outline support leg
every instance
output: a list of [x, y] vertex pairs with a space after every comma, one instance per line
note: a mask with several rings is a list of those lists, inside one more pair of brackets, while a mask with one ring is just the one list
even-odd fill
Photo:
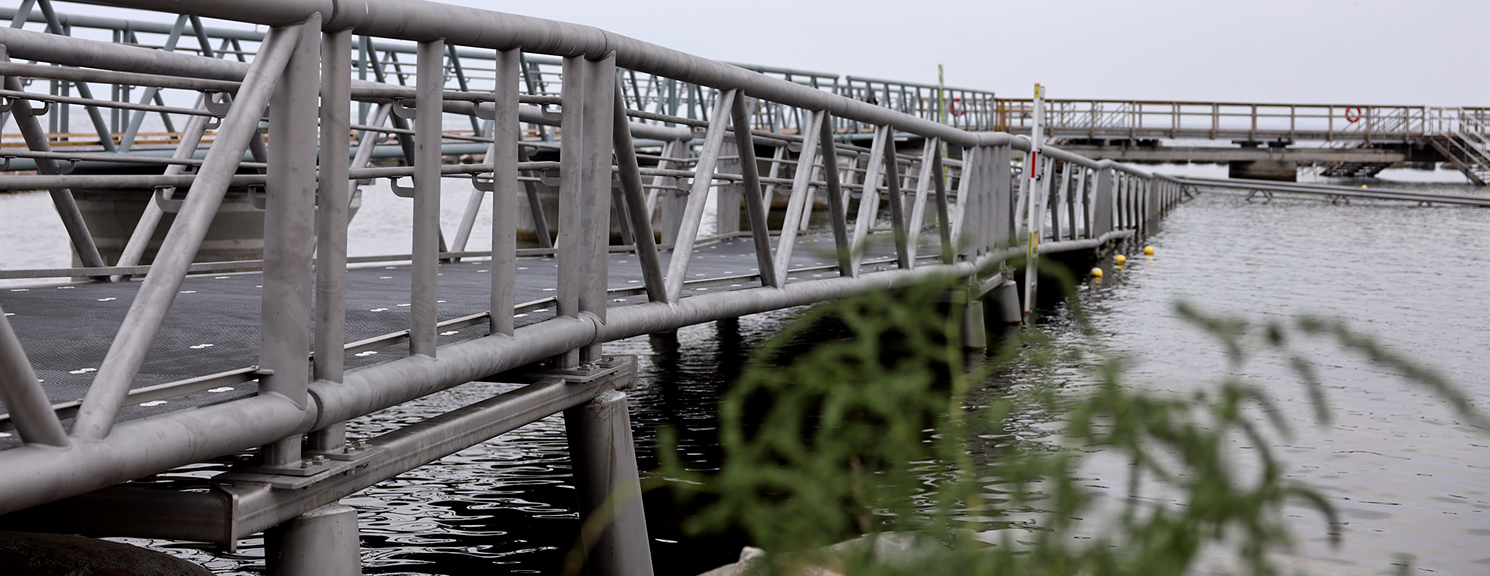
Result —
[[329, 504], [305, 513], [295, 519], [276, 526], [265, 533], [265, 557], [268, 576], [357, 576], [361, 574], [359, 539], [356, 513], [354, 509], [340, 504]]
[[588, 404], [565, 411], [565, 422], [578, 491], [586, 569], [591, 576], [651, 576], [652, 564], [625, 393], [610, 391], [601, 394]]

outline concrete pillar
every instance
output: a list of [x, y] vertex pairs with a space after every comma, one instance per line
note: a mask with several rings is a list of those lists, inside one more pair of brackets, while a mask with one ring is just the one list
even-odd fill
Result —
[[265, 532], [265, 557], [268, 576], [356, 576], [361, 574], [359, 539], [355, 509], [339, 504], [330, 504], [312, 510]]
[[976, 299], [972, 299], [963, 306], [961, 324], [961, 338], [964, 349], [984, 349], [988, 347], [988, 340], [984, 317], [983, 301]]
[[653, 572], [647, 531], [625, 393], [609, 391], [601, 394], [588, 404], [564, 411], [565, 423], [575, 476], [582, 527], [581, 539], [587, 552], [585, 562], [586, 573], [592, 576], [650, 576]]
[[1007, 281], [996, 288], [989, 294], [990, 300], [987, 312], [991, 321], [997, 321], [1007, 324], [1018, 324], [1022, 322], [1022, 317], [1017, 284], [1012, 281]]

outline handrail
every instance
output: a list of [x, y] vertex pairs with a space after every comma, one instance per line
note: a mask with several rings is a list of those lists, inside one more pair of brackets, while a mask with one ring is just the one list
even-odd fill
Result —
[[[0, 41], [12, 57], [104, 71], [241, 83], [198, 175], [144, 176], [145, 186], [192, 187], [78, 413], [69, 454], [61, 456], [30, 444], [0, 452], [0, 513], [97, 488], [103, 484], [257, 446], [278, 466], [295, 462], [303, 433], [334, 443], [339, 423], [484, 376], [546, 358], [564, 369], [599, 360], [599, 344], [620, 337], [817, 301], [944, 275], [991, 281], [1023, 226], [1046, 248], [1090, 247], [1143, 229], [1182, 196], [1179, 181], [1108, 161], [1094, 161], [1045, 144], [1027, 167], [1028, 138], [949, 125], [860, 100], [852, 86], [818, 87], [688, 54], [585, 26], [415, 0], [223, 0], [184, 4], [173, 0], [120, 0], [109, 5], [169, 10], [272, 27], [251, 64], [0, 27]], [[118, 423], [115, 419], [181, 285], [219, 202], [235, 180], [265, 187], [266, 220], [260, 353], [262, 395], [201, 409]], [[409, 356], [344, 373], [333, 351], [345, 349], [336, 307], [345, 295], [345, 229], [310, 221], [308, 214], [342, 209], [345, 199], [312, 204], [315, 192], [345, 191], [351, 178], [412, 176], [413, 186], [390, 186], [414, 200]], [[514, 330], [517, 249], [511, 243], [491, 247], [490, 335], [437, 347], [437, 260], [469, 253], [462, 243], [487, 191], [508, 202], [527, 194], [537, 222], [546, 222], [535, 186], [556, 184], [560, 194], [554, 317]], [[710, 233], [703, 225], [704, 198], [720, 194], [713, 236], [751, 236], [760, 286], [698, 294], [690, 292], [689, 261]], [[649, 303], [611, 307], [606, 263], [612, 200], [634, 242]], [[837, 274], [831, 281], [791, 277], [815, 197], [826, 196]], [[380, 81], [352, 81], [351, 34], [418, 43], [416, 60], [376, 74]], [[439, 248], [440, 177], [471, 177], [474, 191], [457, 245]], [[631, 114], [661, 92], [625, 94], [621, 80], [632, 73], [653, 75], [635, 86], [687, 88], [698, 116], [671, 109]], [[889, 270], [867, 269], [861, 243], [887, 202], [897, 243]], [[493, 86], [472, 87], [446, 65], [463, 48], [494, 50]], [[795, 134], [761, 134], [749, 119], [759, 105], [801, 117]], [[411, 162], [411, 168], [366, 167], [384, 136], [392, 136]], [[492, 211], [493, 238], [515, 238], [515, 204]], [[440, 155], [450, 148], [487, 156], [489, 163], [441, 167]], [[469, 115], [479, 136], [446, 135], [445, 114]], [[655, 217], [672, 257], [663, 271], [648, 225]], [[376, 104], [367, 121], [332, 120], [356, 102]], [[788, 217], [778, 227], [765, 210], [776, 193], [787, 197]], [[875, 140], [866, 148], [839, 139], [852, 122]], [[303, 344], [310, 338], [317, 352], [315, 382], [308, 382]], [[47, 186], [89, 182], [94, 175], [48, 175]], [[245, 156], [263, 159], [267, 173], [239, 175]], [[631, 151], [638, 146], [662, 147], [645, 168]], [[920, 151], [896, 151], [894, 139], [909, 135], [923, 143]], [[525, 156], [532, 149], [558, 154], [556, 182], [551, 157], [539, 162]], [[521, 124], [547, 129], [548, 141], [530, 141]], [[267, 106], [273, 148], [257, 132]], [[232, 425], [204, 426], [201, 421], [235, 413]], [[311, 276], [310, 246], [324, 259]], [[1026, 220], [1019, 203], [1043, 210]], [[138, 438], [158, 438], [142, 453]], [[312, 336], [303, 317], [319, 319]], [[621, 193], [613, 195], [613, 174], [619, 174]], [[319, 58], [320, 41], [336, 47]], [[318, 157], [318, 144], [336, 150]]]

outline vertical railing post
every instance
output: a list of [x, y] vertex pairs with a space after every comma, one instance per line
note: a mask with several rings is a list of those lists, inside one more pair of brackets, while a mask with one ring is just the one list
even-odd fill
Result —
[[[316, 205], [316, 234], [315, 299], [316, 313], [313, 372], [313, 379], [338, 383], [343, 382], [345, 329], [347, 233], [350, 208], [350, 192], [349, 169], [351, 108], [350, 95], [351, 63], [351, 30], [343, 30], [324, 35], [321, 47], [322, 53], [318, 194]], [[314, 450], [336, 450], [345, 443], [345, 425], [338, 422], [312, 434], [309, 442]]]
[[[561, 99], [563, 108], [561, 150], [558, 259], [559, 263], [557, 315], [576, 318], [585, 313], [594, 314], [600, 322], [605, 319], [607, 263], [611, 201], [611, 165], [615, 87], [614, 58], [612, 53], [597, 62], [581, 56], [565, 58]], [[563, 354], [560, 367], [570, 368], [600, 360], [600, 344]]]
[[412, 247], [411, 285], [410, 354], [434, 357], [436, 353], [437, 294], [438, 286], [437, 273], [440, 244], [441, 143], [442, 137], [444, 67], [444, 40], [439, 39], [419, 43], [417, 50], [417, 71], [415, 105], [413, 234]]
[[[260, 380], [259, 394], [280, 394], [307, 410], [309, 373], [306, 357], [309, 351], [312, 290], [312, 263], [316, 185], [317, 95], [319, 88], [319, 16], [314, 17], [299, 29], [297, 43], [270, 101], [269, 136], [273, 142], [267, 157], [260, 366], [271, 373]], [[263, 446], [263, 465], [272, 467], [298, 464], [301, 457], [301, 438], [297, 435]]]
[[[492, 253], [491, 260], [490, 334], [512, 335], [515, 329], [514, 310], [516, 298], [516, 240], [518, 196], [526, 191], [519, 179], [518, 163], [520, 151], [521, 129], [518, 111], [520, 88], [521, 51], [517, 49], [496, 51], [494, 61], [495, 101], [491, 136], [492, 142], [488, 159], [493, 165]], [[546, 228], [540, 228], [546, 238]]]

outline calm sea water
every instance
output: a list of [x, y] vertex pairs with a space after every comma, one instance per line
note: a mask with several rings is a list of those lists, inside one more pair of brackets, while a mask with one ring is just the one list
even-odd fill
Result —
[[[1340, 205], [1301, 200], [1247, 201], [1239, 195], [1209, 194], [1181, 206], [1147, 241], [1158, 249], [1152, 260], [1131, 252], [1124, 270], [1110, 268], [1103, 285], [1084, 284], [1079, 296], [1092, 314], [1101, 348], [1133, 358], [1130, 381], [1160, 391], [1186, 391], [1213, 381], [1228, 369], [1219, 347], [1178, 318], [1172, 304], [1183, 299], [1209, 312], [1270, 321], [1304, 313], [1335, 317], [1449, 375], [1483, 409], [1490, 404], [1490, 311], [1481, 298], [1490, 282], [1490, 210], [1363, 203]], [[1268, 390], [1299, 433], [1276, 441], [1292, 474], [1326, 490], [1343, 514], [1333, 526], [1306, 509], [1285, 511], [1302, 545], [1287, 556], [1287, 564], [1309, 574], [1391, 574], [1406, 559], [1421, 573], [1471, 575], [1490, 572], [1490, 433], [1461, 424], [1445, 402], [1330, 344], [1309, 341], [1299, 345], [1324, 378], [1335, 420], [1316, 426], [1302, 389], [1277, 357], [1256, 356], [1237, 374]], [[366, 574], [462, 574], [492, 567], [514, 573], [554, 573], [574, 538], [576, 527], [561, 420], [550, 418], [343, 500], [359, 510]], [[713, 405], [753, 348], [783, 327], [797, 312], [790, 310], [679, 330], [677, 338], [636, 338], [606, 346], [609, 353], [638, 354], [642, 378], [631, 399], [642, 469], [655, 465], [650, 439], [659, 422], [678, 426], [686, 457], [703, 469], [718, 461], [713, 444]], [[0, 268], [60, 266], [67, 260], [66, 246], [44, 194], [1, 194]], [[682, 512], [659, 497], [648, 509], [659, 574], [694, 574], [732, 560], [742, 542], [736, 539], [687, 540], [678, 533]], [[407, 201], [371, 191], [351, 233], [371, 243], [353, 247], [354, 254], [406, 251]], [[476, 383], [385, 413], [378, 422], [355, 422], [353, 434], [372, 434], [505, 391], [508, 385]], [[253, 539], [235, 556], [184, 544], [152, 543], [226, 574], [253, 574], [261, 570], [261, 543]], [[1449, 173], [1400, 172], [1387, 177], [1431, 182], [1393, 185], [1457, 194], [1486, 195]], [[1119, 486], [1126, 469], [1098, 457], [1085, 472], [1096, 486]], [[1059, 307], [1039, 327], [1063, 342], [1079, 338]], [[1057, 367], [1055, 385], [1077, 388], [1090, 382], [1075, 365]], [[465, 193], [446, 195], [446, 227], [452, 231]], [[1196, 170], [1214, 175], [1210, 167], [1162, 167], [1165, 172]], [[1326, 545], [1330, 532], [1344, 535], [1340, 548]], [[472, 247], [487, 243], [479, 228]]]

